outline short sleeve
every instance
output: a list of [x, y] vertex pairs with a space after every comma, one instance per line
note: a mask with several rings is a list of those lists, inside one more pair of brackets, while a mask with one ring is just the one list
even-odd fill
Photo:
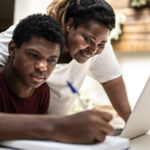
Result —
[[96, 79], [97, 80], [101, 83], [103, 83], [116, 78], [120, 76], [121, 76], [121, 72], [120, 67], [118, 63], [117, 59], [115, 55], [112, 47], [110, 42], [109, 40], [106, 44], [106, 45], [102, 53], [93, 57], [91, 61], [91, 63], [89, 75]]
[[5, 65], [7, 63], [9, 54], [8, 51], [8, 45], [12, 38], [13, 31], [16, 25], [14, 25], [10, 27], [5, 31], [0, 33], [0, 65]]

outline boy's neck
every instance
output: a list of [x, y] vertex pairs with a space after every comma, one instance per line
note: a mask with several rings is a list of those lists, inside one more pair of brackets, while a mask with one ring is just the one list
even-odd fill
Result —
[[35, 88], [25, 86], [16, 76], [12, 69], [8, 64], [3, 71], [5, 81], [7, 85], [11, 90], [11, 91], [19, 97], [22, 98], [28, 98], [32, 96], [35, 90]]

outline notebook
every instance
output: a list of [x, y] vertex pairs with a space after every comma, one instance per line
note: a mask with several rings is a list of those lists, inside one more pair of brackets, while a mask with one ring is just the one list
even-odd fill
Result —
[[18, 140], [10, 141], [0, 142], [0, 144], [5, 146], [9, 148], [20, 150], [128, 150], [129, 148], [129, 140], [125, 138], [111, 136], [107, 136], [104, 142], [96, 144], [89, 145], [79, 144], [70, 144], [58, 142], [46, 141], [28, 140]]
[[116, 129], [118, 130], [114, 131], [113, 135], [118, 134], [120, 132], [122, 133], [119, 135], [122, 137], [129, 138], [127, 139], [132, 139], [145, 134], [150, 130], [150, 118], [148, 116], [150, 113], [150, 76], [145, 86], [135, 106], [132, 113], [131, 114], [124, 128], [121, 132], [121, 129]]

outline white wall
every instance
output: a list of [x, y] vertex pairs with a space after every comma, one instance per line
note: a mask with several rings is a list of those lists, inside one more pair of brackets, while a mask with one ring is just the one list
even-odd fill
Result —
[[35, 13], [46, 13], [46, 7], [50, 4], [51, 0], [15, 0], [15, 4], [14, 17], [14, 23], [16, 23], [21, 19], [27, 16], [28, 15]]
[[125, 81], [128, 94], [128, 95], [132, 109], [135, 104], [143, 89], [146, 82], [150, 75], [150, 52], [120, 52], [116, 53], [118, 60], [121, 66], [123, 76]]

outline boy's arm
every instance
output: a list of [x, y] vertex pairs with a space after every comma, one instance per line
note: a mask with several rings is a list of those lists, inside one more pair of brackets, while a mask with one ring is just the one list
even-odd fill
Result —
[[12, 114], [8, 114], [0, 113], [0, 140], [5, 140], [24, 139], [45, 140], [59, 141], [61, 142], [74, 143], [91, 144], [95, 142], [102, 142], [105, 138], [105, 136], [111, 132], [112, 128], [108, 123], [112, 118], [113, 117], [109, 114], [105, 112], [101, 112], [94, 110], [88, 110], [90, 111], [86, 111], [72, 115], [68, 116], [61, 116], [39, 115], [32, 115]]

